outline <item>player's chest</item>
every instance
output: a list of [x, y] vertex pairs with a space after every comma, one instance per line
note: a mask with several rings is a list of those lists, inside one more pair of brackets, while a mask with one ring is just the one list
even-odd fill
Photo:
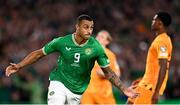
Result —
[[151, 45], [149, 49], [148, 54], [151, 58], [157, 58], [158, 56], [158, 47], [156, 42], [154, 41]]
[[65, 46], [60, 49], [60, 56], [61, 56], [66, 60], [70, 60], [75, 59], [72, 61], [78, 62], [86, 60], [94, 59], [92, 58], [96, 57], [97, 52], [96, 49], [90, 46], [81, 47], [77, 46], [73, 46], [69, 45], [70, 46]]

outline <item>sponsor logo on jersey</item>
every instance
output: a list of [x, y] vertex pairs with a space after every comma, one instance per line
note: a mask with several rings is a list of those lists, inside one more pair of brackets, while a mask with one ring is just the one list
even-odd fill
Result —
[[85, 53], [86, 55], [90, 55], [92, 53], [92, 49], [91, 48], [87, 48], [86, 50], [85, 48]]
[[72, 63], [71, 66], [78, 67], [80, 67], [80, 65], [76, 63]]
[[70, 47], [68, 48], [69, 47], [65, 47], [67, 51], [70, 51], [72, 49]]

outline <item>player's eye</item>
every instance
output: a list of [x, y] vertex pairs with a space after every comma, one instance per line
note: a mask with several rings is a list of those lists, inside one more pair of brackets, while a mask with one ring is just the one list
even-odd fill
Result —
[[88, 25], [84, 25], [83, 28], [88, 29], [89, 28]]

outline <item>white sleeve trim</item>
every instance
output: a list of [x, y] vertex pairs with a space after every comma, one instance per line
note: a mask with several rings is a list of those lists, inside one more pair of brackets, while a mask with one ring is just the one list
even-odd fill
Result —
[[45, 47], [43, 47], [42, 50], [44, 55], [48, 55], [47, 54], [45, 51]]

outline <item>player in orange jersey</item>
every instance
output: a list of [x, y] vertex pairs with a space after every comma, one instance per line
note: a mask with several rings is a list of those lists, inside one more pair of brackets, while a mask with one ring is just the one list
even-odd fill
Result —
[[154, 31], [156, 36], [155, 40], [152, 43], [149, 49], [146, 62], [146, 70], [144, 75], [142, 79], [138, 84], [136, 88], [135, 87], [136, 92], [140, 93], [139, 97], [138, 97], [134, 99], [129, 98], [127, 102], [127, 104], [154, 104], [158, 102], [158, 99], [160, 95], [162, 95], [165, 89], [168, 77], [169, 64], [171, 59], [172, 51], [172, 43], [170, 38], [168, 34], [167, 33], [166, 29], [171, 23], [171, 17], [168, 13], [164, 12], [158, 12], [154, 17], [152, 21], [152, 31]]
[[[104, 74], [101, 69], [96, 62], [96, 63], [91, 73], [91, 78], [90, 83], [87, 89], [83, 95], [81, 101], [82, 104], [116, 104], [115, 98], [114, 98], [112, 90], [112, 86], [110, 82], [106, 80]], [[110, 61], [110, 68], [119, 76], [120, 76], [120, 72], [119, 67], [117, 63], [116, 57], [114, 53], [110, 50], [107, 48], [106, 48], [109, 43], [110, 43], [112, 39], [110, 35], [106, 30], [102, 30], [97, 34], [96, 38], [101, 44], [104, 47], [106, 55], [107, 55]]]

